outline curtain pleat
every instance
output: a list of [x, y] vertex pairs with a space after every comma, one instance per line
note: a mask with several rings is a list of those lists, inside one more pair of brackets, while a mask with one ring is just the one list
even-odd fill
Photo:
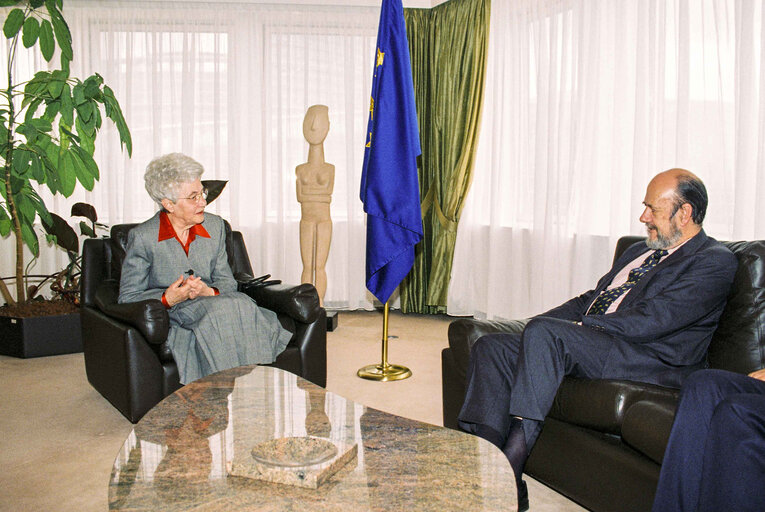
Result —
[[401, 307], [403, 312], [432, 313], [445, 312], [458, 223], [472, 179], [483, 99], [490, 10], [490, 0], [453, 0], [429, 10], [409, 9], [405, 11], [423, 152], [419, 166], [424, 230], [424, 241], [417, 247], [414, 268], [400, 286]]

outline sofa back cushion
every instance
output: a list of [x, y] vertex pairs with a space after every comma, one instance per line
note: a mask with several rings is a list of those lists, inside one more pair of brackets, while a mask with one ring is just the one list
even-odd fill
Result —
[[709, 347], [708, 356], [710, 367], [742, 373], [747, 373], [765, 367], [765, 241], [723, 242], [738, 257], [739, 265], [726, 306]]

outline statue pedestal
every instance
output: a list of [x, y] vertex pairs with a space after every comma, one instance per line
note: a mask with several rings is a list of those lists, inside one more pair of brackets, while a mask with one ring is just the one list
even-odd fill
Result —
[[326, 311], [327, 319], [327, 331], [330, 332], [334, 331], [338, 325], [338, 311]]

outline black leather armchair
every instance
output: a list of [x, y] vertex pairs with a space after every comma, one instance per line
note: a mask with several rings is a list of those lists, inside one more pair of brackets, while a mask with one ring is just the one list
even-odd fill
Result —
[[[586, 380], [566, 377], [559, 389], [555, 401], [526, 465], [526, 472], [592, 511], [647, 511], [651, 509], [663, 457], [675, 413], [680, 390], [624, 380]], [[725, 242], [738, 258], [739, 265], [726, 307], [708, 350], [708, 360], [711, 367], [744, 373], [765, 367], [765, 241]], [[495, 332], [521, 332], [527, 320], [505, 322], [468, 319], [460, 319], [451, 323], [449, 329], [449, 347], [442, 351], [443, 416], [445, 426], [458, 429], [457, 418], [464, 400], [466, 372], [471, 346], [482, 335]], [[644, 237], [621, 237], [616, 248], [615, 259], [631, 244]]]
[[[136, 224], [112, 226], [110, 238], [86, 240], [83, 247], [81, 287], [81, 316], [86, 375], [92, 386], [133, 423], [139, 421], [147, 411], [165, 397], [181, 387], [177, 366], [166, 342], [169, 326], [169, 315], [159, 300], [148, 300], [127, 304], [118, 304], [120, 272], [124, 259], [128, 233]], [[326, 386], [326, 313], [320, 306], [317, 292], [311, 284], [295, 286], [276, 284], [265, 286], [252, 286], [252, 268], [241, 233], [230, 229], [226, 222], [228, 259], [240, 290], [253, 297], [260, 306], [275, 311], [281, 324], [293, 334], [289, 344], [272, 365], [296, 374], [322, 387]]]

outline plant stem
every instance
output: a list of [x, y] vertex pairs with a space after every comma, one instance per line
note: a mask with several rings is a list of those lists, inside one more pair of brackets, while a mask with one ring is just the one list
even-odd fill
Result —
[[11, 184], [11, 173], [13, 162], [15, 114], [15, 108], [12, 96], [13, 92], [12, 79], [14, 61], [18, 39], [18, 33], [9, 44], [7, 73], [8, 81], [8, 87], [7, 91], [9, 112], [8, 125], [8, 141], [6, 149], [4, 170], [5, 174], [6, 196], [8, 208], [13, 226], [16, 245], [16, 301], [12, 298], [5, 285], [0, 286], [0, 291], [9, 305], [24, 302], [26, 298], [23, 275], [23, 242], [21, 226]]

